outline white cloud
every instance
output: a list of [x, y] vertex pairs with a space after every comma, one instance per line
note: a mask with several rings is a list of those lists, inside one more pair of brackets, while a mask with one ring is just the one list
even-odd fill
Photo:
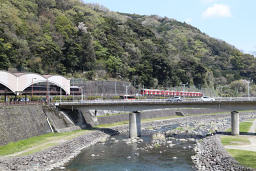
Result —
[[214, 5], [208, 8], [202, 13], [202, 17], [204, 18], [219, 17], [232, 17], [231, 10], [230, 12], [230, 7], [226, 5], [222, 4], [214, 4]]

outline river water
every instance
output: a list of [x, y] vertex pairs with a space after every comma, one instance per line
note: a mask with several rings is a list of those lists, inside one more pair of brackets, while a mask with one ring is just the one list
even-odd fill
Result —
[[193, 144], [178, 142], [173, 147], [169, 147], [168, 144], [156, 145], [151, 145], [151, 139], [149, 135], [146, 135], [141, 138], [144, 140], [142, 143], [134, 143], [128, 144], [122, 140], [128, 137], [124, 135], [115, 136], [115, 143], [113, 138], [105, 143], [99, 143], [85, 150], [67, 165], [66, 166], [65, 170], [74, 171], [167, 171], [171, 170], [180, 171], [188, 171], [193, 170], [191, 157], [194, 153], [192, 149]]

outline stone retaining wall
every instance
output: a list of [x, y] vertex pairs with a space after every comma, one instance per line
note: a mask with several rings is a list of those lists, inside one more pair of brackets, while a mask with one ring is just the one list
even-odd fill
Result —
[[[52, 132], [48, 122], [47, 121], [47, 117], [50, 123], [55, 131], [62, 132], [70, 130], [79, 129], [68, 122], [66, 118], [54, 108], [54, 106], [30, 105], [14, 105], [10, 106], [0, 106], [0, 145], [4, 145], [10, 142], [14, 142], [20, 140]], [[67, 128], [72, 127], [69, 129]]]
[[23, 139], [44, 134], [51, 132], [51, 130], [47, 122], [46, 117], [42, 109], [42, 105], [28, 105], [24, 106], [4, 106], [0, 107], [0, 140], [0, 145], [3, 145], [13, 141], [17, 141]]

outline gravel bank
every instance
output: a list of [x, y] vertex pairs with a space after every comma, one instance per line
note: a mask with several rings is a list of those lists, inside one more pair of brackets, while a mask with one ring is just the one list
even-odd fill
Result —
[[203, 139], [203, 141], [197, 142], [197, 144], [195, 148], [196, 155], [192, 157], [194, 163], [196, 168], [201, 171], [205, 170], [214, 171], [250, 171], [254, 169], [247, 168], [243, 166], [242, 166], [233, 158], [227, 153], [222, 145], [218, 136], [219, 135], [215, 135]]
[[39, 170], [50, 170], [56, 167], [62, 166], [63, 165], [70, 160], [76, 156], [81, 152], [81, 150], [94, 144], [103, 139], [107, 138], [109, 135], [100, 131], [94, 131], [90, 133], [76, 138], [72, 140], [40, 152], [36, 153], [35, 154], [23, 157], [15, 157], [7, 159], [1, 159], [0, 162], [0, 170], [26, 170], [30, 171]]
[[[204, 171], [205, 170], [214, 171], [218, 170], [219, 171], [228, 171], [226, 170], [235, 171], [251, 171], [256, 169], [247, 168], [243, 166], [242, 166], [232, 157], [227, 153], [222, 144], [220, 140], [219, 134], [217, 132], [217, 134], [210, 136], [208, 136], [198, 140], [194, 150], [196, 154], [195, 155], [191, 157], [195, 166], [196, 170]], [[223, 131], [230, 127], [230, 117], [226, 118], [223, 118], [222, 121], [221, 127], [216, 126], [218, 131]], [[240, 115], [240, 121], [244, 121], [250, 119], [254, 118], [255, 120], [256, 116], [252, 114], [247, 114], [249, 115]]]
[[[192, 158], [196, 169], [201, 170], [250, 170], [241, 166], [231, 157], [224, 150], [217, 136], [208, 136], [216, 131], [222, 131], [230, 127], [230, 114], [224, 115], [193, 116], [190, 117], [178, 118], [168, 120], [158, 121], [143, 124], [142, 135], [146, 135], [161, 131], [168, 137], [174, 137], [178, 139], [188, 139], [194, 138], [197, 142], [194, 149], [196, 153]], [[111, 129], [96, 130], [59, 145], [31, 155], [23, 157], [16, 157], [5, 159], [0, 159], [0, 170], [50, 170], [54, 168], [62, 166], [77, 155], [84, 149], [100, 141], [104, 141], [108, 137], [119, 132], [128, 134], [128, 127], [127, 125], [121, 126]], [[256, 118], [256, 116], [251, 114], [240, 115], [241, 121], [252, 118]], [[174, 125], [183, 129], [173, 129], [173, 125]]]

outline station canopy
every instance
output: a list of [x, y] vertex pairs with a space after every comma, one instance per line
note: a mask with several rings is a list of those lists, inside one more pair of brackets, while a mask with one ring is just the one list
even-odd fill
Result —
[[0, 71], [0, 84], [1, 84], [7, 88], [12, 92], [17, 95], [22, 94], [25, 89], [33, 85], [33, 84], [44, 83], [54, 84], [62, 89], [67, 93], [65, 94], [70, 94], [70, 80], [65, 78], [65, 77], [58, 75], [42, 75], [35, 73], [13, 73], [6, 71]]

